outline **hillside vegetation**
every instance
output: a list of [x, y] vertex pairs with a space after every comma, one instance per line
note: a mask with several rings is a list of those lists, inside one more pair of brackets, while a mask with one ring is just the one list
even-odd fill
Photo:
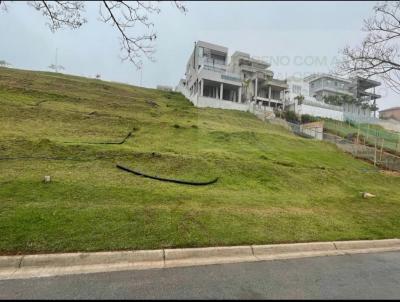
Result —
[[[377, 171], [370, 164], [356, 160], [327, 143], [297, 137], [283, 128], [262, 122], [249, 113], [225, 110], [195, 108], [180, 94], [61, 74], [0, 68], [0, 254], [137, 249], [229, 245], [399, 237], [400, 233], [400, 178]], [[193, 186], [162, 182], [137, 176], [115, 168], [117, 162], [151, 175], [204, 182], [218, 176], [218, 182], [208, 186]], [[367, 200], [360, 197], [362, 190], [377, 194], [376, 198]], [[123, 144], [92, 144], [98, 142], [119, 142], [130, 132], [132, 136]], [[52, 183], [42, 182], [45, 175], [52, 176]]]

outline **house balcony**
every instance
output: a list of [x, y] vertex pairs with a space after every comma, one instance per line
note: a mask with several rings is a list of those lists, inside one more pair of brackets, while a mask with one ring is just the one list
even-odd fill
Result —
[[311, 88], [309, 92], [313, 94], [322, 91], [326, 91], [337, 94], [343, 94], [352, 96], [354, 94], [348, 90], [339, 88], [339, 87], [330, 86], [324, 85], [325, 86]]
[[376, 94], [371, 92], [365, 91], [359, 91], [358, 93], [358, 97], [361, 98], [363, 98], [369, 100], [369, 101], [372, 100], [376, 99], [381, 98], [381, 95]]
[[202, 65], [198, 71], [199, 77], [200, 78], [219, 82], [237, 86], [242, 86], [242, 81], [240, 77], [240, 75], [234, 73], [228, 72], [226, 66], [216, 66]]
[[273, 103], [282, 104], [283, 102], [283, 101], [279, 99], [275, 99], [271, 98], [270, 99], [265, 97], [257, 96], [256, 100], [258, 101], [262, 101], [263, 103], [265, 102], [269, 102]]

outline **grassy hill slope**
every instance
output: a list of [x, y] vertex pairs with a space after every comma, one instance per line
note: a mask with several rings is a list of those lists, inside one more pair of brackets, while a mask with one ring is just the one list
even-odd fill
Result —
[[[333, 145], [297, 137], [280, 127], [264, 123], [249, 113], [225, 110], [195, 108], [180, 94], [60, 74], [0, 68], [0, 254], [110, 250], [223, 245], [398, 237], [400, 233], [400, 178], [380, 173], [367, 164], [339, 151]], [[200, 187], [161, 182], [136, 176], [115, 168], [117, 162], [153, 175], [200, 181], [221, 177], [216, 184]], [[95, 142], [110, 142], [122, 140], [131, 130], [134, 135], [121, 145], [91, 144]], [[364, 200], [359, 197], [362, 190], [377, 194], [376, 199]], [[53, 180], [49, 185], [42, 182], [44, 175], [50, 175]]]

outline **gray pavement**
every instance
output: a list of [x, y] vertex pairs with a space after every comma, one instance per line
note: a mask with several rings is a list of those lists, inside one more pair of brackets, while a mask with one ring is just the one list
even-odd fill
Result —
[[55, 277], [0, 281], [0, 299], [291, 299], [380, 299], [400, 299], [400, 252], [386, 252], [373, 254], [361, 254], [259, 262], [176, 268], [73, 275]]

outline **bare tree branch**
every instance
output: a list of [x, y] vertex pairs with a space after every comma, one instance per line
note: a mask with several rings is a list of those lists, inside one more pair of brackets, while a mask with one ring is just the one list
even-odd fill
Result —
[[[121, 56], [121, 60], [128, 60], [134, 64], [137, 68], [141, 68], [143, 63], [141, 59], [143, 54], [148, 60], [155, 61], [153, 56], [155, 49], [152, 42], [157, 38], [157, 34], [153, 31], [154, 23], [150, 21], [148, 16], [152, 14], [160, 14], [160, 9], [155, 1], [102, 1], [100, 8], [100, 12], [101, 20], [106, 23], [109, 23], [117, 28], [120, 34], [122, 55]], [[173, 1], [173, 3], [177, 9], [184, 13], [188, 12], [186, 8], [180, 1]], [[141, 27], [145, 34], [134, 34], [131, 29]]]
[[365, 20], [363, 29], [367, 34], [361, 44], [352, 48], [348, 46], [342, 50], [343, 57], [338, 66], [337, 73], [342, 74], [356, 74], [368, 78], [376, 76], [380, 78], [386, 83], [388, 87], [400, 94], [400, 58], [399, 54], [400, 30], [400, 1], [385, 1], [377, 4], [374, 8], [374, 16]]
[[[151, 14], [160, 14], [159, 1], [120, 1], [100, 1], [100, 8], [99, 12], [102, 21], [116, 27], [120, 35], [121, 45], [121, 60], [128, 60], [134, 64], [137, 68], [141, 68], [143, 63], [141, 59], [144, 56], [153, 62], [155, 49], [153, 43], [157, 36], [153, 29], [155, 24], [148, 19]], [[85, 12], [85, 5], [84, 1], [30, 1], [27, 3], [40, 12], [49, 19], [48, 26], [53, 32], [64, 27], [75, 29], [80, 27], [87, 22], [83, 15]], [[182, 1], [171, 1], [174, 6], [181, 12], [186, 13], [187, 9]], [[0, 8], [6, 9], [4, 1], [0, 0]]]
[[[137, 68], [141, 68], [142, 64], [141, 55], [143, 55], [150, 60], [154, 60], [153, 55], [155, 50], [151, 42], [156, 39], [156, 35], [152, 30], [154, 24], [148, 20], [148, 14], [157, 13], [161, 12], [159, 8], [150, 4], [143, 3], [142, 1], [136, 1], [136, 5], [134, 5], [125, 1], [101, 1], [106, 10], [104, 13], [100, 5], [100, 15], [104, 23], [111, 23], [112, 26], [116, 26], [121, 36], [121, 48], [122, 54], [121, 59], [131, 61]], [[147, 33], [139, 35], [134, 35], [129, 32], [130, 29], [139, 25], [141, 25]]]
[[0, 10], [7, 11], [7, 7], [5, 2], [0, 0]]
[[44, 16], [50, 18], [50, 23], [47, 23], [49, 27], [53, 32], [65, 26], [74, 29], [81, 27], [81, 26], [88, 21], [80, 14], [84, 12], [84, 1], [31, 1], [27, 3], [36, 9], [36, 10], [41, 11]]

